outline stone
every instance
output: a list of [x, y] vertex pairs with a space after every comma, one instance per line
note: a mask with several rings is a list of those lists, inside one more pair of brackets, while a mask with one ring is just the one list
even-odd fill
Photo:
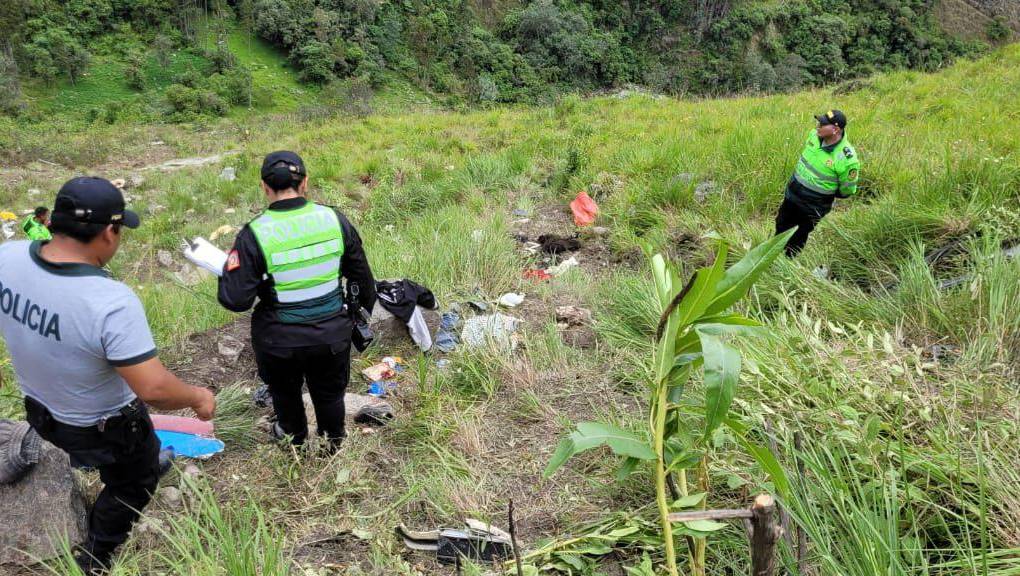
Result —
[[145, 178], [139, 174], [131, 174], [127, 180], [127, 185], [132, 188], [141, 186], [145, 182]]
[[708, 196], [715, 194], [719, 191], [719, 187], [715, 181], [705, 181], [697, 185], [694, 192], [695, 199], [700, 203], [704, 203]]
[[231, 167], [224, 167], [219, 176], [220, 180], [228, 181], [232, 181], [236, 180], [236, 172], [235, 168]]
[[232, 336], [226, 335], [222, 335], [217, 342], [217, 349], [220, 355], [232, 363], [235, 362], [240, 355], [244, 347], [244, 343]]
[[[379, 343], [383, 349], [388, 351], [414, 346], [406, 324], [401, 320], [390, 313], [378, 303], [374, 308], [369, 322], [370, 327], [375, 335], [375, 342]], [[438, 311], [421, 308], [421, 312], [430, 334], [434, 336], [438, 331], [440, 323], [440, 315]]]
[[32, 188], [33, 189], [28, 189], [27, 192], [30, 197], [34, 197], [39, 195], [42, 192], [38, 189]]
[[0, 485], [0, 508], [3, 512], [3, 528], [0, 532], [0, 565], [11, 564], [30, 564], [55, 558], [61, 554], [60, 539], [51, 538], [53, 534], [64, 534], [73, 546], [84, 540], [87, 528], [86, 524], [87, 510], [83, 488], [71, 467], [66, 453], [47, 442], [43, 442], [39, 463], [18, 481], [10, 485]]
[[170, 486], [159, 489], [159, 495], [161, 502], [170, 507], [176, 507], [180, 505], [182, 500], [180, 491], [177, 487]]
[[575, 306], [559, 306], [555, 309], [557, 322], [566, 324], [568, 326], [576, 326], [591, 325], [593, 317], [591, 310]]
[[600, 226], [596, 226], [591, 229], [592, 234], [599, 236], [604, 236], [610, 234], [610, 229], [606, 227]]
[[194, 464], [189, 463], [184, 467], [183, 472], [182, 470], [183, 475], [193, 478], [199, 478], [202, 474], [201, 469]]
[[172, 254], [168, 251], [164, 250], [159, 250], [157, 253], [157, 261], [159, 265], [165, 268], [169, 268], [173, 267], [174, 263]]

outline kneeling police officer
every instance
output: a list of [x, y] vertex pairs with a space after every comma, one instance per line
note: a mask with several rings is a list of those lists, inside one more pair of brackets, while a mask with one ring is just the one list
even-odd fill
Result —
[[27, 420], [41, 437], [68, 453], [73, 466], [97, 468], [104, 486], [89, 514], [87, 540], [75, 556], [79, 565], [87, 575], [101, 574], [109, 568], [115, 549], [127, 539], [131, 527], [150, 500], [159, 480], [159, 445], [145, 403], [167, 411], [191, 407], [201, 419], [212, 419], [216, 400], [208, 389], [186, 385], [162, 366], [140, 301], [128, 286], [110, 278], [103, 268], [120, 248], [122, 229], [139, 227], [137, 214], [125, 209], [123, 194], [106, 179], [81, 177], [70, 180], [59, 190], [51, 220], [52, 240], [8, 242], [0, 245], [0, 325], [25, 401]]

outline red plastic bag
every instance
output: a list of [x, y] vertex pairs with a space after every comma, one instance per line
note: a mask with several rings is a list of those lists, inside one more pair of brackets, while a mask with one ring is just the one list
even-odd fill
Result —
[[586, 226], [592, 224], [595, 220], [598, 213], [598, 207], [594, 201], [585, 191], [580, 191], [570, 205], [571, 209], [573, 213], [575, 225], [580, 226]]

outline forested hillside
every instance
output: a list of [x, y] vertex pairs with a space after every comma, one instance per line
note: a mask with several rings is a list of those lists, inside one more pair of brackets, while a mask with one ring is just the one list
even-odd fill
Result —
[[[328, 85], [327, 98], [348, 100], [351, 92], [379, 90], [396, 82], [424, 91], [448, 105], [499, 102], [541, 102], [565, 91], [591, 92], [633, 83], [666, 94], [718, 94], [782, 91], [835, 82], [894, 68], [939, 69], [961, 55], [974, 54], [1011, 37], [1009, 13], [989, 6], [985, 33], [962, 40], [944, 32], [938, 17], [946, 11], [933, 0], [851, 0], [784, 2], [721, 0], [660, 0], [645, 2], [555, 0], [9, 0], [0, 5], [0, 28], [8, 32], [0, 42], [0, 106], [6, 113], [53, 112], [52, 92], [90, 79], [104, 79], [102, 96], [87, 95], [64, 106], [110, 122], [131, 111], [176, 122], [227, 114], [233, 106], [269, 108], [302, 95]], [[261, 62], [237, 53], [269, 48], [273, 44], [280, 52]], [[265, 70], [297, 76], [302, 85], [270, 75], [255, 82], [252, 75]], [[119, 103], [108, 107], [107, 95]]]

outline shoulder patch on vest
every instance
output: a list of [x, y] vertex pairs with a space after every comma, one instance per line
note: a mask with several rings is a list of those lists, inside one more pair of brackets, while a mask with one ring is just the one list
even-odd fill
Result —
[[227, 259], [226, 268], [228, 272], [236, 270], [241, 267], [239, 258], [239, 254], [237, 250], [231, 250]]
[[844, 156], [849, 159], [853, 157], [854, 155], [853, 150], [849, 147], [844, 147], [843, 152]]
[[852, 181], [857, 179], [858, 175], [858, 169], [851, 169], [848, 174], [848, 179]]

